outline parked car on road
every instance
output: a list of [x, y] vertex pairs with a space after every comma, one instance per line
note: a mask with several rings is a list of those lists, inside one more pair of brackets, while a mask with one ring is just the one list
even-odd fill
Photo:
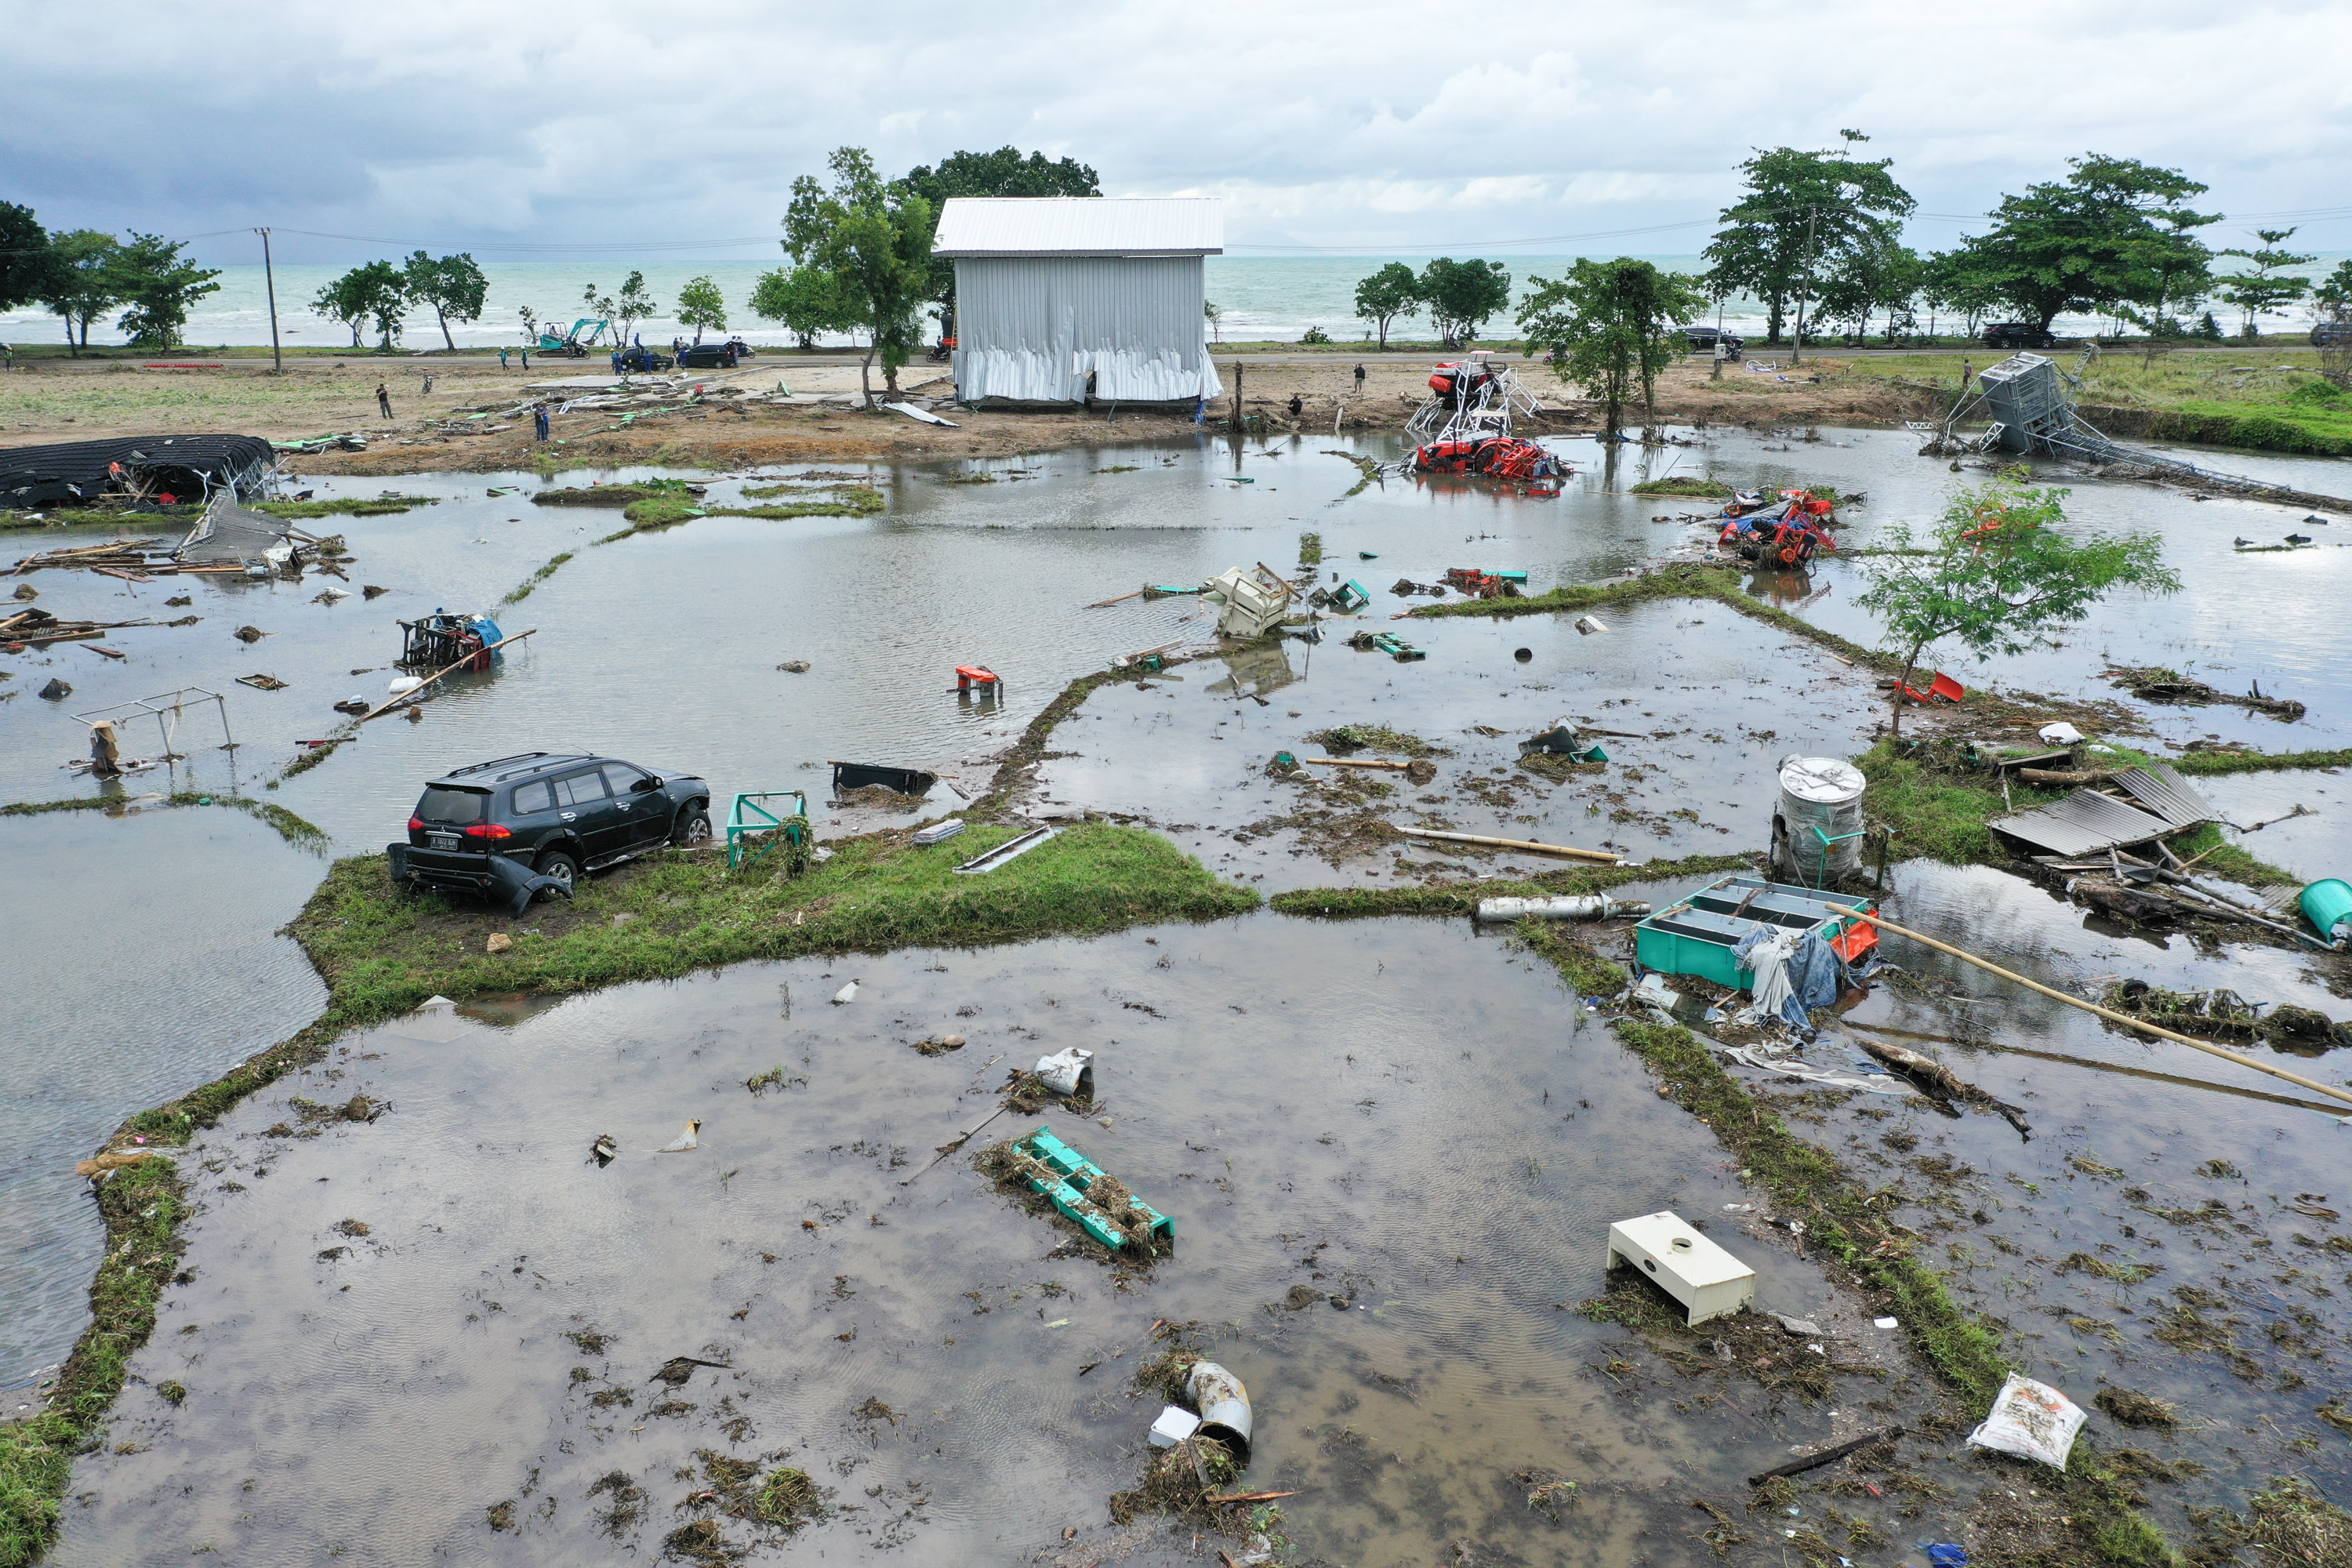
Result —
[[638, 344], [616, 352], [613, 359], [616, 369], [625, 373], [647, 373], [670, 369], [674, 363], [672, 359]]
[[1741, 360], [1744, 353], [1744, 338], [1710, 325], [1691, 325], [1678, 329], [1685, 335], [1691, 353], [1713, 355], [1718, 340], [1726, 345], [1727, 359]]
[[2340, 344], [2352, 343], [2352, 321], [2322, 321], [2315, 324], [2310, 332], [2310, 341], [2313, 346], [2324, 348]]
[[2032, 323], [2018, 322], [2005, 322], [1987, 325], [1982, 335], [1982, 342], [1989, 348], [2053, 348], [2058, 341], [2050, 331]]
[[458, 768], [428, 783], [407, 824], [405, 874], [412, 885], [473, 891], [491, 890], [500, 880], [492, 871], [491, 857], [505, 857], [568, 889], [576, 878], [670, 844], [692, 847], [711, 838], [709, 784], [691, 774], [661, 775], [614, 758], [535, 751]]
[[678, 368], [732, 368], [739, 363], [740, 353], [735, 345], [713, 343], [691, 345], [681, 349], [676, 358]]

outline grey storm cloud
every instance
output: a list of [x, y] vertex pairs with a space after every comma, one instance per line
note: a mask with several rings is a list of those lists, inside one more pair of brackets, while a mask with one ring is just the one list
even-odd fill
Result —
[[[1222, 195], [1235, 247], [1421, 247], [1693, 224], [1623, 249], [1695, 250], [1751, 147], [1834, 144], [1841, 127], [1864, 129], [1930, 213], [1968, 216], [2091, 149], [2178, 166], [2215, 187], [2208, 205], [2245, 214], [2328, 208], [2352, 148], [2352, 92], [2343, 73], [2295, 65], [2352, 57], [2352, 7], [2323, 1], [2249, 6], [1996, 1], [1967, 8], [1871, 0], [1759, 5], [1480, 4], [913, 5], [463, 5], [430, 0], [389, 9], [258, 3], [32, 5], [0, 4], [13, 102], [0, 131], [1, 197], [32, 205], [50, 226], [138, 227], [186, 236], [257, 223], [369, 240], [353, 246], [288, 236], [289, 254], [328, 259], [412, 243], [504, 247], [772, 237], [793, 180], [841, 143], [866, 146], [893, 173], [960, 149], [1015, 144], [1093, 163], [1111, 193]], [[2302, 240], [2319, 248], [2352, 247], [2352, 220], [2312, 217]], [[1945, 244], [1959, 225], [1936, 218], [1916, 237]]]

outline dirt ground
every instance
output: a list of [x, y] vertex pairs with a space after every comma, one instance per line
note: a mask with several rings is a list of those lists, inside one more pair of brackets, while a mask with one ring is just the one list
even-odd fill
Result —
[[[253, 359], [160, 370], [120, 360], [37, 361], [0, 381], [0, 447], [165, 432], [232, 430], [283, 441], [351, 431], [367, 439], [366, 451], [334, 450], [289, 458], [293, 472], [365, 474], [645, 465], [719, 468], [822, 459], [992, 458], [1087, 444], [1175, 438], [1195, 430], [1189, 413], [1105, 407], [1061, 411], [964, 411], [950, 406], [954, 388], [940, 365], [908, 365], [900, 389], [957, 424], [952, 429], [857, 407], [858, 362], [845, 358], [761, 356], [736, 372], [691, 376], [665, 412], [635, 414], [625, 423], [614, 409], [588, 409], [556, 415], [547, 447], [533, 442], [528, 416], [505, 413], [535, 395], [559, 403], [591, 387], [533, 392], [550, 382], [600, 375], [595, 360], [501, 367], [490, 359], [376, 359], [357, 353], [347, 359], [292, 361], [281, 377]], [[1244, 410], [1270, 429], [1398, 430], [1426, 392], [1429, 355], [1274, 354], [1218, 360], [1227, 394], [1208, 407], [1211, 424], [1229, 416], [1237, 362]], [[1914, 393], [1874, 378], [1835, 378], [1836, 360], [1822, 360], [1797, 373], [1727, 367], [1718, 382], [1701, 361], [1670, 370], [1660, 385], [1660, 419], [1763, 426], [1885, 423], [1918, 414]], [[1538, 430], [1590, 429], [1599, 411], [1538, 369], [1530, 377], [1549, 409]], [[383, 419], [374, 395], [383, 385], [395, 416]], [[698, 382], [710, 394], [698, 402], [687, 395]], [[792, 401], [774, 401], [780, 383], [791, 387]]]

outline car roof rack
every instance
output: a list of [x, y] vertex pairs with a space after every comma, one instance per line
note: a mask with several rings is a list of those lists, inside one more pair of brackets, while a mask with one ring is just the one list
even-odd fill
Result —
[[554, 757], [559, 754], [543, 752], [531, 752], [505, 757], [451, 770], [445, 777], [454, 778], [476, 773], [518, 763], [529, 763]]

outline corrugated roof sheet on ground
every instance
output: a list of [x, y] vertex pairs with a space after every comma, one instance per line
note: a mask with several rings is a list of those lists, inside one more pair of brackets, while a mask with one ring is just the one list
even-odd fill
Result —
[[1223, 253], [1222, 197], [1120, 198], [1017, 198], [953, 197], [944, 204], [935, 234], [933, 253], [949, 257], [1024, 256], [1162, 256]]
[[2172, 823], [2085, 788], [2050, 806], [1989, 821], [1990, 828], [2053, 854], [2070, 857], [2151, 841], [2179, 830]]
[[2217, 809], [2190, 785], [2169, 765], [2153, 763], [2146, 766], [2127, 769], [2116, 774], [2113, 782], [2126, 791], [2140, 804], [2179, 828], [2193, 827], [2219, 819]]

